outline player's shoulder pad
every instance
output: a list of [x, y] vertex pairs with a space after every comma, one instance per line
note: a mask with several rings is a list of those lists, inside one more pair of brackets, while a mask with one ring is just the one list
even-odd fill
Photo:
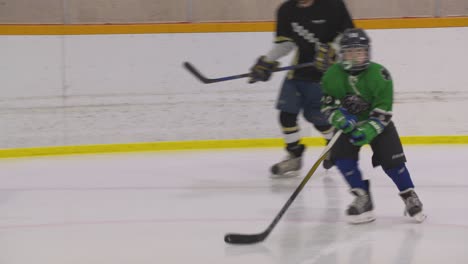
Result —
[[344, 4], [343, 0], [326, 0], [327, 4], [328, 4], [333, 7], [335, 8], [339, 8], [344, 5]]
[[327, 76], [336, 74], [337, 73], [341, 71], [342, 71], [342, 67], [339, 63], [335, 63], [329, 67], [324, 74], [324, 76], [327, 75]]
[[373, 62], [372, 61], [372, 65], [371, 65], [373, 73], [376, 77], [385, 81], [392, 81], [392, 78], [390, 73], [383, 65]]
[[340, 73], [342, 70], [341, 66], [337, 63], [331, 65], [324, 73], [321, 79], [321, 83], [328, 82], [337, 78], [336, 75]]
[[294, 8], [295, 2], [293, 1], [285, 1], [287, 2], [283, 2], [278, 8], [279, 11], [283, 11], [291, 9], [293, 6]]
[[293, 7], [290, 3], [294, 1], [287, 1], [283, 3], [276, 9], [276, 18], [277, 20], [281, 18], [282, 19], [286, 19], [289, 17], [290, 17], [292, 7]]

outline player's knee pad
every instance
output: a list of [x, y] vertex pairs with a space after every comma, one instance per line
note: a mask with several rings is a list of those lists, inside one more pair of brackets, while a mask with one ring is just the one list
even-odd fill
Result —
[[380, 165], [385, 172], [393, 170], [400, 170], [403, 168], [405, 168], [405, 162], [400, 160], [391, 160], [387, 158], [388, 159], [384, 159], [377, 164]]
[[404, 162], [399, 162], [401, 163], [390, 165], [392, 166], [383, 166], [381, 167], [385, 170], [383, 171], [391, 170], [395, 170], [400, 169], [407, 166], [405, 164]]
[[397, 165], [392, 167], [383, 167], [385, 173], [391, 178], [397, 178], [403, 175], [409, 174], [409, 173], [406, 167], [405, 163], [401, 163]]
[[352, 189], [353, 188], [359, 188], [364, 190], [369, 191], [369, 182], [366, 180], [362, 180], [361, 172], [360, 171], [358, 167], [358, 161], [354, 159], [337, 159], [334, 161], [335, 165], [340, 171]]
[[316, 109], [311, 110], [307, 110], [309, 111], [304, 110], [303, 117], [309, 122], [317, 126], [324, 126], [329, 125], [329, 123], [327, 119], [323, 113], [322, 114], [319, 108]]
[[279, 117], [281, 126], [284, 128], [289, 128], [296, 127], [297, 125], [297, 120], [298, 114], [290, 113], [282, 111], [281, 111]]
[[384, 169], [385, 173], [390, 177], [397, 186], [400, 191], [406, 190], [409, 188], [415, 188], [408, 170], [406, 167], [405, 163], [401, 163], [398, 165], [390, 168]]
[[295, 147], [299, 144], [300, 138], [299, 127], [297, 123], [297, 114], [290, 113], [282, 111], [281, 110], [279, 118], [282, 128], [283, 133], [285, 142], [286, 143], [288, 147]]
[[314, 125], [314, 126], [317, 130], [323, 134], [325, 134], [332, 133], [334, 130], [333, 126], [329, 124], [325, 125]]
[[357, 172], [357, 160], [351, 159], [336, 159], [334, 162], [336, 166], [340, 171], [342, 174], [346, 176], [347, 174], [354, 173], [356, 170]]
[[318, 126], [320, 125], [314, 125], [314, 126], [322, 135], [327, 141], [328, 142], [333, 137], [335, 129], [334, 128], [332, 125], [324, 125]]

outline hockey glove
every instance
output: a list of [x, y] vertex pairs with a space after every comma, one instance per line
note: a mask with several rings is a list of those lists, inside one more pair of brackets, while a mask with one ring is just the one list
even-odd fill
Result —
[[278, 67], [279, 63], [279, 62], [275, 61], [271, 62], [265, 60], [265, 56], [261, 56], [257, 61], [255, 65], [250, 69], [250, 78], [248, 82], [250, 83], [254, 83], [258, 81], [268, 81], [270, 78], [273, 70], [274, 70]]
[[331, 45], [323, 43], [316, 43], [315, 48], [315, 56], [314, 60], [315, 68], [321, 72], [325, 72], [335, 61], [336, 57], [335, 50]]
[[348, 133], [354, 130], [356, 126], [357, 118], [355, 115], [351, 115], [346, 109], [342, 108], [338, 108], [332, 112], [329, 118], [329, 121], [334, 127], [343, 131], [343, 133]]
[[380, 121], [373, 119], [369, 120], [363, 124], [358, 126], [355, 130], [351, 132], [350, 137], [350, 141], [353, 145], [358, 146], [363, 146], [363, 145], [371, 143], [373, 139], [383, 131], [384, 127], [384, 126]]

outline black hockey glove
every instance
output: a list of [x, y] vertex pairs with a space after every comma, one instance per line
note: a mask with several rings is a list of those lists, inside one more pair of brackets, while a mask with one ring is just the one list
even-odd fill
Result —
[[354, 115], [357, 115], [363, 112], [368, 110], [370, 106], [370, 104], [364, 100], [361, 96], [357, 95], [346, 95], [342, 101], [342, 106], [350, 113]]
[[270, 78], [273, 70], [274, 70], [278, 67], [279, 63], [279, 62], [275, 61], [271, 62], [265, 60], [265, 56], [261, 56], [257, 61], [255, 65], [250, 69], [250, 78], [248, 82], [250, 83], [254, 83], [258, 81], [268, 81]]
[[315, 52], [314, 65], [316, 69], [322, 72], [325, 72], [335, 61], [336, 57], [335, 50], [331, 45], [323, 43], [316, 43], [315, 48]]

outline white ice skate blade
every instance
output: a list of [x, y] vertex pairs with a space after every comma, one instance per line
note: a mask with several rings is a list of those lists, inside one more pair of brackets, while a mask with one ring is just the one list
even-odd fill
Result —
[[296, 171], [290, 171], [283, 174], [272, 174], [271, 173], [270, 178], [274, 179], [287, 178], [298, 177], [300, 174], [300, 170]]
[[413, 219], [419, 223], [421, 223], [425, 221], [427, 217], [423, 212], [419, 212], [421, 213], [418, 213], [411, 217]]
[[368, 212], [363, 213], [360, 215], [352, 216], [348, 215], [347, 217], [348, 223], [353, 224], [362, 224], [371, 222], [375, 220], [376, 218], [372, 211], [370, 211]]

